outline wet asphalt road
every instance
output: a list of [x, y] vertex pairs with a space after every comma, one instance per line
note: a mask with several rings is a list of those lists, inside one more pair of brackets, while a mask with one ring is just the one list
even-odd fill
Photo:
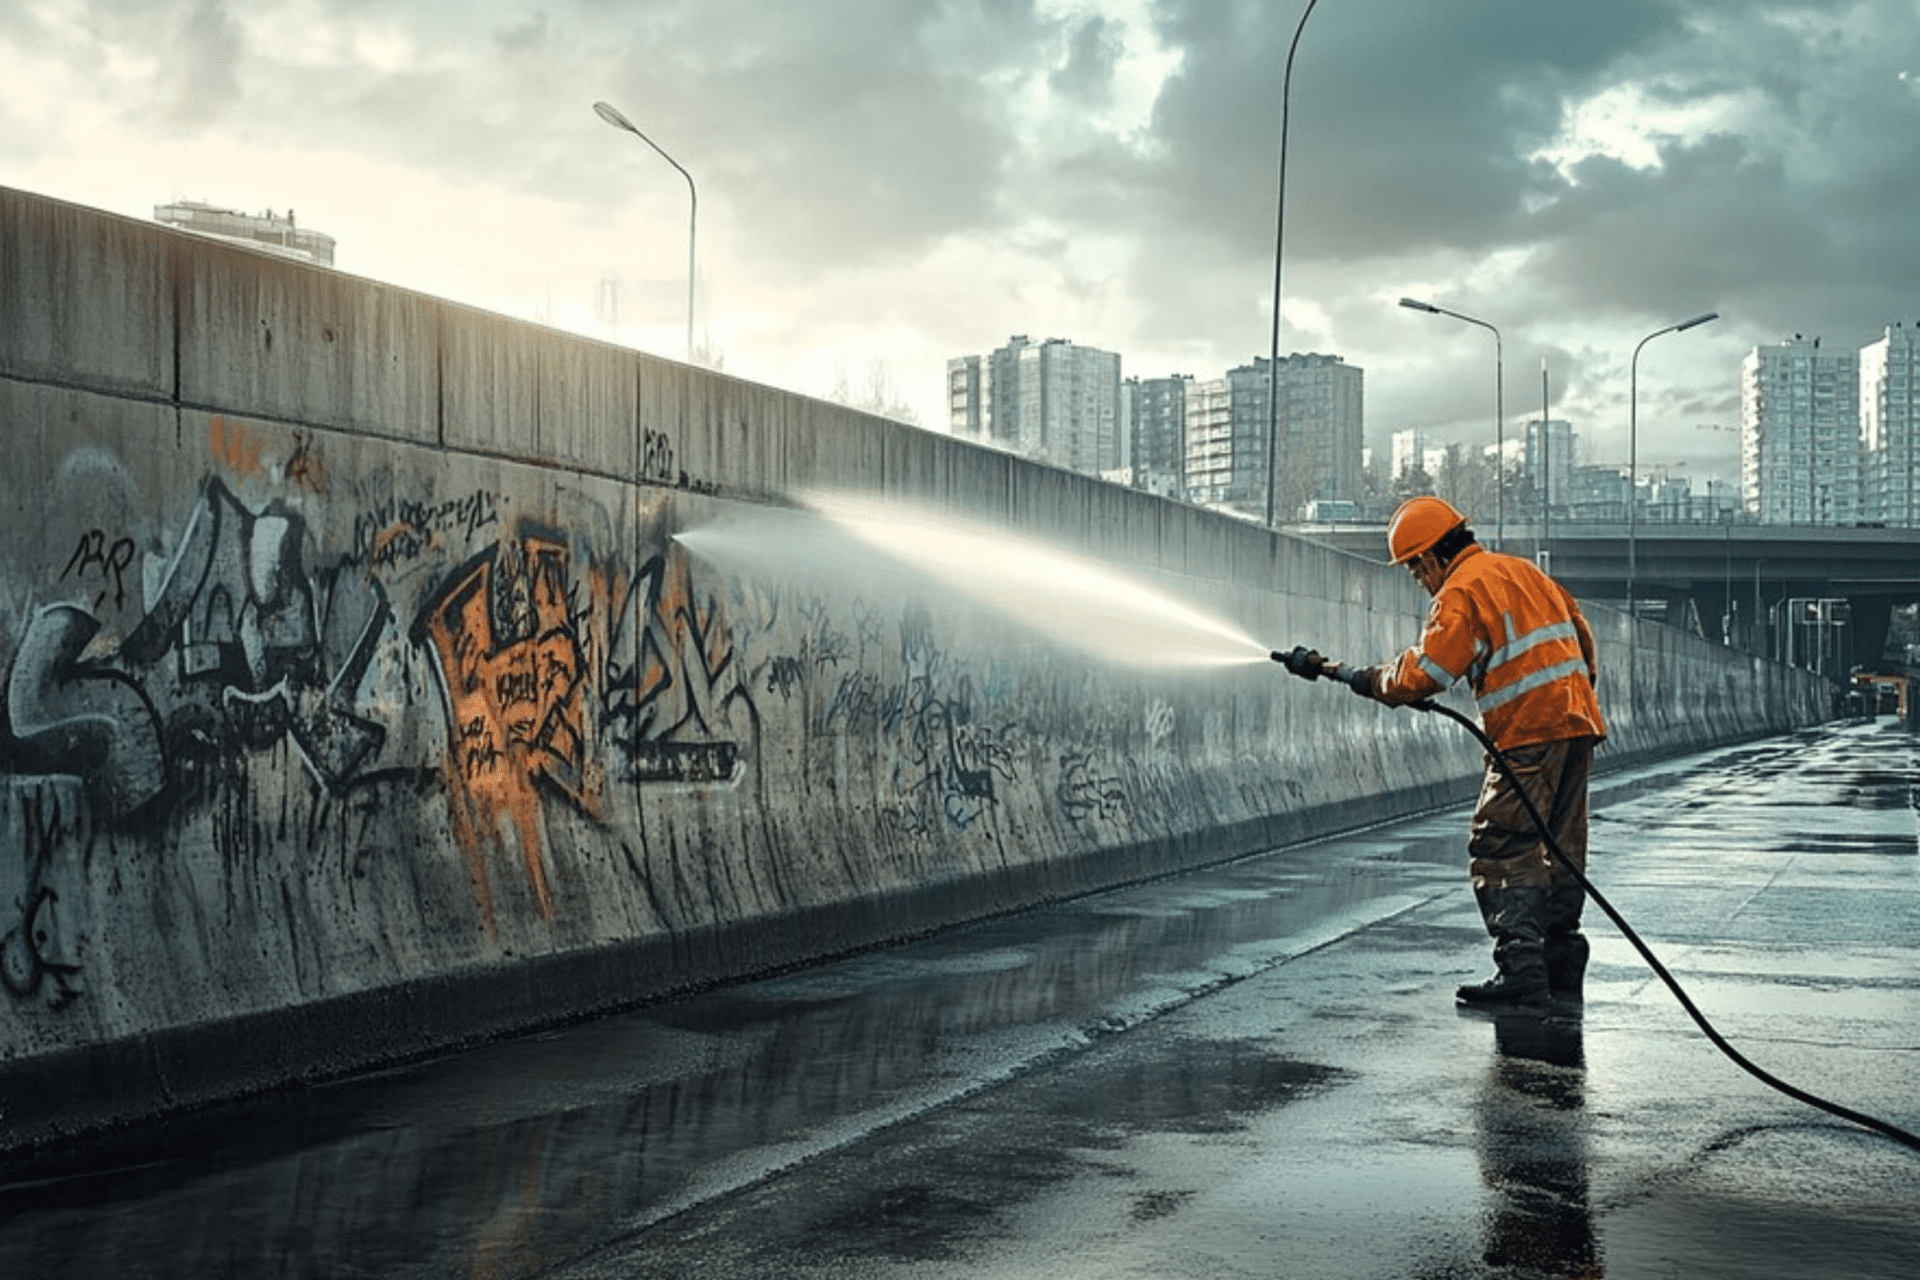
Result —
[[[1486, 973], [1486, 942], [1462, 872], [1460, 810], [988, 923], [914, 944], [366, 1079], [222, 1109], [0, 1167], [0, 1277], [47, 1276], [904, 1277], [1902, 1277], [1920, 1276], [1920, 1154], [1767, 1090], [1718, 1055], [1610, 925], [1588, 908], [1595, 953], [1584, 1011], [1502, 1020], [1456, 1013], [1451, 987]], [[1593, 876], [1735, 1045], [1777, 1076], [1908, 1129], [1920, 1130], [1920, 890], [1914, 737], [1884, 720], [1824, 729], [1597, 780]]]

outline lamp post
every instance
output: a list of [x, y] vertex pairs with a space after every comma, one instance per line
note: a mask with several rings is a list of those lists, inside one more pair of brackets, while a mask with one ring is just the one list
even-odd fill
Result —
[[1400, 306], [1425, 313], [1445, 316], [1487, 329], [1494, 336], [1496, 352], [1495, 390], [1496, 394], [1496, 529], [1494, 549], [1504, 549], [1504, 415], [1503, 392], [1503, 356], [1501, 336], [1497, 327], [1486, 321], [1422, 301], [1404, 297], [1399, 302]]
[[1285, 64], [1283, 75], [1271, 336], [1268, 376], [1267, 469], [1265, 516], [1269, 530], [1276, 524], [1276, 488], [1278, 440], [1278, 367], [1281, 325], [1281, 292], [1287, 146], [1291, 80], [1294, 58], [1306, 22], [1318, 0], [1308, 0], [1296, 25]]
[[1548, 365], [1544, 355], [1541, 360], [1541, 410], [1539, 446], [1541, 485], [1542, 548], [1544, 556], [1536, 554], [1536, 561], [1543, 570], [1551, 570], [1551, 508], [1553, 491], [1551, 466]]
[[1653, 339], [1666, 334], [1683, 332], [1717, 319], [1718, 312], [1708, 312], [1649, 333], [1635, 347], [1630, 364], [1630, 456], [1627, 501], [1628, 530], [1627, 535], [1628, 564], [1627, 569], [1627, 610], [1630, 617], [1637, 617], [1635, 598], [1637, 575], [1636, 527], [1637, 489], [1637, 362], [1642, 348]]
[[620, 111], [603, 101], [593, 103], [593, 110], [608, 124], [633, 134], [644, 142], [678, 171], [686, 180], [690, 191], [689, 255], [687, 301], [686, 358], [690, 363], [693, 358], [695, 271], [695, 248], [697, 225], [697, 189], [692, 175], [661, 147], [630, 122]]

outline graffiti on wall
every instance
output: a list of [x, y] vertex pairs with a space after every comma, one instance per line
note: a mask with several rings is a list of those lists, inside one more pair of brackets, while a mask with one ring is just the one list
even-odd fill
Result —
[[416, 641], [430, 646], [438, 662], [449, 725], [448, 777], [455, 836], [467, 858], [484, 917], [493, 919], [493, 892], [486, 870], [482, 840], [497, 845], [511, 829], [537, 906], [551, 920], [555, 910], [544, 859], [539, 792], [546, 787], [591, 813], [597, 803], [586, 784], [587, 744], [580, 690], [585, 664], [569, 592], [569, 549], [555, 537], [529, 536], [492, 546], [451, 574], [423, 610], [414, 630]]
[[[823, 712], [823, 730], [831, 734], [876, 729], [888, 751], [891, 792], [898, 798], [887, 807], [891, 822], [901, 831], [925, 837], [942, 828], [965, 832], [994, 807], [997, 797], [996, 784], [1019, 781], [1027, 754], [1025, 729], [1017, 720], [988, 717], [971, 675], [956, 668], [925, 612], [913, 609], [899, 625], [902, 678], [892, 683], [875, 674], [879, 664], [857, 660], [837, 676]], [[838, 667], [846, 638], [830, 630], [818, 633], [816, 661], [819, 667]], [[854, 645], [862, 654], [871, 637], [863, 633]]]
[[132, 539], [124, 536], [116, 537], [109, 546], [105, 531], [93, 528], [82, 535], [60, 576], [60, 581], [89, 582], [98, 579], [99, 587], [93, 598], [92, 608], [97, 611], [104, 607], [110, 597], [116, 609], [124, 606], [127, 596], [126, 572], [135, 559], [136, 548]]
[[[502, 537], [506, 498], [490, 491], [383, 499], [354, 515], [347, 545], [328, 555], [300, 511], [281, 498], [250, 505], [217, 475], [207, 479], [163, 552], [129, 529], [94, 527], [48, 551], [44, 602], [21, 613], [11, 655], [0, 655], [0, 982], [8, 994], [63, 1007], [82, 991], [77, 862], [96, 840], [162, 848], [196, 820], [223, 846], [223, 866], [276, 840], [316, 840], [317, 819], [270, 836], [246, 806], [279, 786], [280, 750], [305, 767], [316, 807], [353, 789], [442, 778], [450, 825], [490, 924], [498, 885], [486, 872], [494, 849], [522, 865], [531, 901], [547, 920], [557, 915], [546, 825], [550, 805], [601, 820], [608, 774], [628, 785], [728, 785], [739, 777], [757, 721], [718, 602], [698, 589], [686, 558], [660, 531], [652, 557], [594, 556], [560, 530], [527, 526]], [[291, 458], [276, 458], [262, 433], [216, 419], [208, 440], [228, 472], [328, 496], [317, 444], [299, 435]], [[409, 671], [437, 674], [445, 717], [445, 757], [395, 759], [439, 737], [397, 733], [416, 701]], [[419, 601], [411, 629], [397, 630], [388, 591]], [[680, 483], [669, 439], [655, 432], [650, 455]]]
[[562, 536], [552, 530], [524, 530], [518, 538], [496, 543], [451, 574], [423, 609], [414, 630], [415, 641], [432, 650], [441, 675], [451, 741], [447, 772], [455, 809], [455, 835], [465, 852], [483, 914], [491, 920], [495, 897], [485, 869], [485, 844], [515, 846], [536, 904], [550, 920], [556, 913], [542, 831], [543, 797], [559, 799], [590, 819], [604, 816], [607, 777], [635, 786], [731, 784], [744, 768], [743, 745], [757, 732], [758, 711], [737, 666], [735, 642], [714, 596], [697, 590], [687, 556], [671, 545], [628, 573], [616, 558], [590, 561], [582, 570]]
[[65, 1008], [85, 991], [77, 942], [84, 931], [79, 916], [85, 898], [65, 890], [69, 859], [62, 853], [84, 843], [83, 813], [85, 806], [74, 778], [33, 780], [0, 779], [0, 849], [19, 854], [17, 858], [0, 856], [0, 984], [16, 1000], [40, 1000], [53, 1009]]
[[447, 545], [462, 546], [500, 522], [500, 496], [484, 490], [456, 497], [427, 501], [392, 497], [355, 516], [350, 559], [377, 571], [407, 564]]
[[[355, 709], [356, 690], [389, 609], [378, 583], [347, 572], [311, 573], [302, 565], [303, 521], [282, 505], [249, 512], [218, 479], [207, 482], [138, 620], [117, 646], [95, 649], [102, 623], [91, 608], [65, 600], [43, 606], [34, 614], [16, 650], [6, 683], [5, 757], [15, 773], [74, 774], [90, 781], [116, 821], [128, 821], [192, 791], [209, 758], [230, 747], [260, 748], [290, 740], [315, 778], [330, 788], [344, 786], [384, 741], [384, 727]], [[89, 530], [68, 558], [60, 580], [84, 582], [95, 608], [127, 599], [132, 543], [106, 530]]]
[[741, 744], [734, 730], [741, 718], [758, 721], [751, 694], [735, 667], [735, 650], [714, 598], [696, 592], [688, 557], [677, 552], [649, 560], [637, 576], [640, 611], [644, 618], [631, 687], [614, 700], [614, 717], [622, 725], [621, 743], [628, 760], [629, 775], [634, 782], [711, 783], [731, 780], [740, 766]]
[[[4, 846], [0, 848], [0, 978], [9, 994], [63, 1008], [83, 990], [79, 957], [84, 926], [77, 868], [100, 825], [150, 839], [177, 813], [210, 799], [229, 783], [249, 752], [288, 745], [322, 789], [335, 792], [351, 784], [385, 741], [386, 729], [357, 707], [358, 687], [389, 611], [378, 583], [344, 570], [313, 572], [304, 565], [305, 524], [282, 504], [250, 510], [217, 478], [203, 485], [172, 553], [135, 589], [138, 549], [129, 535], [112, 529], [88, 528], [65, 554], [53, 588], [67, 598], [42, 605], [29, 616], [6, 671], [0, 729], [0, 774], [5, 774]], [[120, 620], [118, 632], [108, 632], [102, 614]]]
[[640, 442], [639, 477], [645, 483], [676, 488], [682, 491], [709, 495], [718, 493], [718, 486], [711, 481], [699, 479], [677, 464], [676, 451], [672, 437], [668, 433], [646, 428]]
[[[221, 476], [207, 478], [170, 536], [100, 524], [45, 551], [45, 601], [22, 612], [0, 694], [0, 786], [8, 787], [0, 853], [0, 983], [11, 996], [63, 1008], [84, 993], [85, 918], [76, 861], [96, 849], [165, 851], [191, 825], [217, 844], [226, 876], [272, 850], [313, 851], [331, 812], [379, 813], [389, 796], [444, 804], [455, 869], [464, 864], [482, 921], [493, 931], [506, 889], [548, 922], [566, 912], [567, 858], [580, 834], [606, 825], [617, 789], [646, 818], [648, 789], [732, 787], [757, 768], [763, 698], [806, 718], [804, 731], [870, 737], [857, 768], [877, 770], [886, 824], [925, 839], [979, 830], [1012, 785], [1043, 785], [1069, 820], [1129, 820], [1125, 788], [1094, 752], [1040, 755], [999, 665], [958, 658], [926, 611], [774, 588], [726, 597], [760, 622], [742, 630], [659, 518], [609, 554], [602, 513], [599, 537], [509, 514], [508, 496], [485, 490], [382, 497], [343, 520], [344, 543], [327, 547], [308, 522], [331, 501], [316, 444], [300, 440], [298, 477], [247, 434], [228, 429], [217, 441], [256, 483], [304, 487], [298, 498], [245, 502]], [[294, 823], [262, 821], [261, 799], [286, 794], [288, 764], [305, 779]], [[647, 441], [655, 470], [679, 479], [670, 439]], [[406, 721], [439, 699], [430, 733]], [[448, 858], [429, 840], [411, 856]]]
[[1117, 773], [1102, 768], [1095, 757], [1085, 752], [1069, 752], [1060, 757], [1061, 779], [1058, 789], [1058, 799], [1062, 812], [1070, 821], [1079, 822], [1095, 819], [1125, 823], [1132, 818], [1131, 799], [1123, 781]]

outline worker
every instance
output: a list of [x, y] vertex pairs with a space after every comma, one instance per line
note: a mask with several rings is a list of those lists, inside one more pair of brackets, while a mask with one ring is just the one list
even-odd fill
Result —
[[[1467, 677], [1478, 701], [1485, 732], [1506, 759], [1567, 859], [1584, 872], [1586, 865], [1589, 779], [1594, 748], [1607, 734], [1595, 691], [1598, 677], [1592, 632], [1571, 595], [1530, 561], [1481, 548], [1464, 515], [1440, 498], [1420, 495], [1401, 505], [1387, 530], [1391, 562], [1404, 565], [1433, 599], [1421, 638], [1394, 661], [1342, 675], [1355, 692], [1393, 706], [1429, 698]], [[1512, 781], [1490, 759], [1472, 821], [1468, 847], [1474, 892], [1493, 946], [1496, 973], [1491, 979], [1456, 989], [1462, 1005], [1492, 1008], [1539, 1005], [1551, 997], [1578, 1002], [1590, 947], [1579, 927], [1585, 892], [1576, 877], [1556, 864]]]

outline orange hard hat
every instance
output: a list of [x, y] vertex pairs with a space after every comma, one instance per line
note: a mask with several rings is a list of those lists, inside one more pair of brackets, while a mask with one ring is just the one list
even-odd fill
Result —
[[1406, 500], [1395, 513], [1388, 528], [1388, 540], [1392, 564], [1403, 564], [1430, 549], [1446, 535], [1466, 523], [1466, 517], [1445, 500], [1429, 495], [1422, 495]]

